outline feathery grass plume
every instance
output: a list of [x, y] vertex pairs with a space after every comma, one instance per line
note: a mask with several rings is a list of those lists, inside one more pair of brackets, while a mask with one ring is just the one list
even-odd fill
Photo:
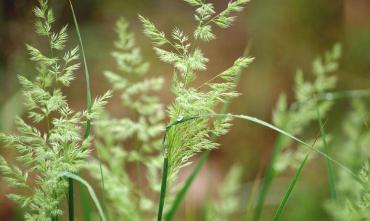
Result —
[[250, 0], [240, 0], [230, 1], [225, 9], [219, 13], [216, 13], [213, 3], [207, 3], [201, 0], [183, 0], [186, 2], [195, 7], [197, 7], [195, 11], [194, 17], [198, 24], [196, 28], [193, 33], [193, 35], [196, 40], [209, 41], [215, 39], [216, 37], [212, 30], [212, 24], [216, 25], [221, 28], [226, 28], [230, 27], [232, 23], [235, 19], [235, 16], [230, 15], [235, 12], [240, 12], [244, 6]]
[[229, 171], [220, 187], [218, 192], [219, 200], [214, 200], [210, 202], [206, 205], [206, 209], [205, 220], [208, 221], [217, 221], [232, 220], [233, 215], [236, 215], [239, 209], [241, 199], [240, 194], [241, 185], [242, 169], [239, 165], [234, 165]]
[[[335, 44], [331, 50], [326, 52], [324, 56], [316, 58], [312, 64], [312, 71], [315, 77], [313, 82], [304, 81], [302, 70], [298, 70], [296, 75], [294, 91], [295, 97], [295, 102], [288, 107], [286, 94], [282, 94], [279, 98], [276, 108], [273, 114], [273, 123], [277, 126], [287, 131], [293, 135], [298, 135], [311, 123], [318, 119], [317, 112], [317, 107], [319, 110], [323, 119], [333, 104], [329, 100], [319, 103], [313, 97], [324, 93], [334, 89], [337, 81], [336, 77], [330, 74], [337, 70], [338, 64], [338, 60], [341, 55], [341, 47], [339, 44]], [[287, 150], [282, 154], [277, 155], [279, 159], [274, 162], [274, 169], [278, 172], [285, 170], [289, 166], [297, 167], [306, 154], [300, 151], [303, 148], [298, 148], [297, 151], [292, 152]], [[279, 151], [282, 151], [288, 147], [292, 142], [288, 139], [282, 139], [279, 144]], [[322, 146], [321, 142], [317, 142], [316, 146]], [[311, 139], [316, 139], [316, 136]]]
[[[284, 93], [280, 96], [273, 114], [273, 123], [278, 127], [290, 133], [291, 135], [296, 136], [298, 135], [313, 122], [318, 120], [318, 111], [320, 112], [320, 116], [323, 120], [333, 104], [328, 99], [319, 103], [314, 98], [319, 95], [334, 89], [336, 82], [336, 77], [330, 74], [337, 70], [338, 66], [338, 61], [341, 56], [341, 45], [335, 44], [332, 49], [328, 51], [321, 57], [317, 57], [312, 64], [312, 72], [316, 79], [312, 82], [305, 81], [303, 75], [303, 71], [298, 70], [296, 76], [294, 89], [295, 101], [292, 105], [288, 106], [287, 97]], [[271, 158], [270, 164], [268, 168], [258, 197], [253, 220], [255, 221], [259, 220], [265, 198], [272, 182], [277, 175], [289, 167], [297, 169], [304, 158], [306, 154], [304, 148], [299, 148], [293, 151], [287, 148], [292, 144], [291, 140], [278, 134]], [[322, 146], [322, 141], [318, 140], [316, 143], [316, 137], [312, 137], [312, 142], [318, 148]]]
[[[104, 195], [107, 206], [108, 217], [114, 220], [142, 220], [149, 217], [154, 217], [155, 213], [154, 204], [147, 189], [141, 190], [142, 185], [148, 183], [151, 191], [158, 192], [160, 183], [159, 177], [161, 164], [160, 146], [161, 142], [160, 136], [165, 127], [163, 123], [164, 115], [164, 107], [160, 102], [159, 98], [153, 94], [161, 89], [164, 82], [163, 78], [141, 78], [148, 72], [149, 64], [143, 60], [139, 47], [136, 46], [134, 34], [129, 29], [128, 22], [123, 17], [116, 22], [116, 32], [119, 38], [114, 42], [115, 50], [112, 55], [116, 62], [118, 71], [105, 71], [104, 75], [121, 98], [122, 106], [125, 110], [134, 112], [136, 117], [115, 118], [105, 111], [103, 117], [96, 122], [96, 134], [97, 138], [95, 144], [101, 154], [102, 165], [105, 186]], [[100, 180], [99, 162], [95, 160], [88, 165], [91, 176]], [[148, 179], [131, 177], [128, 172], [130, 167], [137, 167], [137, 175], [141, 176], [141, 171], [148, 173]]]
[[369, 168], [370, 156], [369, 152], [370, 138], [370, 134], [368, 126], [369, 120], [369, 106], [364, 101], [358, 100], [352, 100], [352, 106], [353, 110], [348, 114], [343, 123], [343, 128], [344, 136], [341, 150], [336, 152], [337, 156], [349, 165], [352, 170], [356, 171], [359, 175], [361, 182], [353, 179], [341, 171], [342, 170], [337, 171], [337, 186], [339, 203], [332, 200], [326, 205], [331, 216], [339, 220], [351, 220], [355, 221], [366, 220], [370, 219], [370, 177]]
[[[155, 51], [160, 60], [174, 66], [172, 86], [172, 91], [175, 96], [175, 100], [168, 109], [170, 118], [170, 122], [183, 121], [186, 117], [204, 115], [215, 113], [217, 107], [228, 99], [240, 95], [232, 89], [236, 87], [233, 80], [239, 75], [240, 71], [249, 65], [253, 60], [253, 58], [245, 57], [238, 58], [232, 66], [212, 79], [197, 87], [193, 86], [192, 83], [196, 78], [197, 72], [206, 70], [206, 65], [208, 61], [199, 47], [192, 47], [190, 37], [183, 32], [179, 28], [175, 27], [171, 34], [171, 38], [166, 37], [164, 33], [160, 31], [145, 17], [139, 15], [144, 27], [144, 32], [153, 42]], [[169, 174], [170, 180], [174, 180], [177, 173], [180, 168], [186, 165], [188, 159], [198, 152], [208, 149], [213, 149], [217, 147], [217, 143], [210, 141], [209, 137], [213, 134], [219, 136], [227, 132], [230, 125], [230, 118], [218, 119], [211, 123], [209, 119], [203, 119], [184, 122], [173, 127], [168, 131], [166, 141], [165, 155], [169, 160]], [[192, 5], [200, 7], [196, 9], [196, 15], [202, 10], [207, 10], [204, 8], [213, 8], [213, 4], [200, 1], [187, 1]], [[242, 5], [248, 1], [236, 1], [238, 4], [229, 4], [223, 16], [229, 16], [229, 13], [240, 10]], [[223, 81], [219, 83], [213, 82], [216, 79]], [[208, 90], [200, 90], [204, 87], [208, 87]], [[163, 47], [169, 45], [170, 49]], [[212, 22], [215, 19], [207, 19]]]
[[[219, 145], [209, 137], [222, 135], [226, 133], [231, 125], [231, 117], [221, 118], [214, 120], [200, 118], [195, 120], [189, 120], [196, 116], [214, 114], [217, 109], [228, 100], [239, 95], [235, 90], [235, 80], [243, 69], [251, 63], [254, 59], [247, 57], [241, 57], [235, 61], [231, 67], [203, 84], [197, 87], [192, 84], [196, 77], [198, 72], [206, 70], [208, 59], [204, 55], [200, 48], [195, 45], [197, 39], [208, 41], [216, 38], [212, 32], [210, 23], [214, 23], [221, 27], [228, 27], [234, 18], [229, 15], [233, 12], [240, 11], [242, 7], [247, 1], [243, 0], [239, 0], [229, 3], [226, 9], [213, 17], [211, 16], [215, 13], [213, 4], [195, 0], [186, 1], [196, 7], [195, 16], [199, 23], [193, 34], [193, 39], [177, 27], [174, 28], [169, 38], [162, 32], [148, 19], [140, 15], [139, 18], [143, 24], [144, 28], [144, 32], [153, 42], [155, 51], [160, 60], [173, 66], [174, 70], [172, 84], [172, 91], [175, 96], [175, 100], [168, 108], [169, 117], [171, 123], [167, 126], [163, 141], [163, 149], [164, 159], [160, 200], [157, 220], [161, 221], [165, 201], [167, 177], [171, 184], [175, 179], [180, 168], [186, 166], [193, 155], [204, 150], [210, 150], [215, 148]], [[222, 81], [215, 84], [214, 79]]]
[[[74, 173], [80, 169], [89, 153], [90, 139], [83, 140], [82, 128], [86, 120], [95, 118], [97, 114], [86, 114], [86, 112], [76, 112], [70, 109], [61, 88], [69, 85], [74, 78], [73, 73], [80, 65], [77, 61], [79, 55], [77, 46], [69, 50], [65, 50], [67, 38], [67, 25], [55, 32], [52, 27], [55, 18], [52, 10], [48, 8], [48, 0], [39, 0], [39, 5], [35, 7], [34, 12], [36, 19], [36, 32], [47, 39], [50, 52], [43, 52], [35, 47], [27, 45], [30, 56], [30, 60], [35, 62], [37, 73], [33, 81], [19, 75], [19, 81], [21, 85], [25, 100], [24, 105], [30, 122], [18, 117], [16, 121], [17, 135], [0, 134], [0, 141], [18, 152], [17, 160], [22, 166], [9, 165], [1, 156], [0, 163], [0, 171], [3, 175], [3, 179], [12, 187], [27, 189], [27, 194], [8, 194], [9, 198], [13, 200], [26, 209], [25, 220], [46, 220], [54, 219], [63, 213], [58, 207], [65, 194], [67, 182], [60, 178], [60, 174], [66, 171]], [[110, 95], [108, 94], [96, 100], [93, 106], [94, 110], [101, 109], [105, 104], [105, 99]], [[44, 124], [47, 129], [42, 129]]]
[[[338, 66], [338, 60], [341, 55], [341, 47], [339, 44], [335, 44], [331, 50], [325, 53], [324, 57], [319, 57], [314, 60], [312, 64], [312, 71], [316, 79], [312, 82], [305, 81], [301, 70], [298, 70], [296, 75], [294, 91], [295, 97], [295, 103], [289, 107], [287, 105], [287, 98], [285, 94], [282, 94], [279, 98], [276, 108], [273, 115], [273, 123], [277, 126], [289, 132], [293, 135], [298, 135], [311, 123], [318, 120], [317, 111], [318, 108], [322, 119], [325, 118], [333, 103], [329, 101], [326, 101], [318, 103], [312, 97], [334, 89], [336, 84], [337, 78], [330, 74], [337, 70]], [[298, 167], [297, 162], [301, 162], [306, 154], [299, 151], [292, 152], [288, 150], [287, 152], [278, 156], [282, 158], [276, 161], [275, 168], [278, 171], [283, 171], [288, 165]], [[292, 142], [288, 139], [281, 141], [281, 150], [285, 149]], [[322, 146], [320, 142], [316, 145]], [[302, 151], [302, 148], [297, 149]], [[314, 140], [317, 137], [313, 137]], [[288, 154], [285, 157], [284, 154]]]

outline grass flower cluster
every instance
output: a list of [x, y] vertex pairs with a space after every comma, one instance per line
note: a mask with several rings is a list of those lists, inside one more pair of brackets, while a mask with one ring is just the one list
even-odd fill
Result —
[[[333, 73], [338, 70], [342, 49], [337, 43], [322, 56], [315, 59], [312, 64], [313, 81], [308, 81], [301, 70], [296, 73], [293, 102], [289, 102], [288, 96], [283, 93], [278, 99], [271, 123], [250, 116], [227, 113], [229, 102], [240, 95], [236, 89], [241, 74], [255, 59], [243, 54], [229, 66], [201, 84], [195, 79], [207, 69], [209, 61], [201, 46], [211, 43], [216, 38], [215, 29], [225, 29], [230, 27], [249, 0], [234, 0], [229, 2], [224, 9], [217, 11], [214, 4], [201, 0], [183, 0], [195, 9], [193, 14], [196, 24], [191, 33], [187, 33], [180, 27], [174, 27], [171, 33], [165, 33], [145, 16], [139, 15], [138, 20], [143, 24], [143, 33], [152, 41], [154, 52], [159, 60], [172, 67], [171, 77], [150, 77], [150, 64], [145, 59], [127, 20], [121, 16], [116, 23], [116, 38], [112, 55], [116, 65], [103, 73], [110, 86], [108, 92], [92, 101], [88, 67], [76, 16], [71, 5], [74, 23], [80, 45], [72, 48], [67, 47], [68, 25], [56, 30], [54, 26], [55, 17], [46, 0], [40, 0], [34, 10], [36, 32], [47, 44], [47, 49], [26, 45], [31, 60], [34, 64], [35, 74], [28, 78], [21, 74], [18, 78], [24, 98], [25, 118], [16, 117], [16, 134], [0, 133], [0, 142], [17, 153], [14, 164], [0, 155], [0, 178], [16, 190], [7, 196], [24, 209], [24, 219], [28, 221], [56, 221], [68, 216], [70, 221], [75, 220], [74, 191], [73, 179], [86, 186], [99, 213], [86, 206], [90, 203], [81, 194], [84, 220], [124, 220], [137, 221], [146, 220], [173, 221], [178, 208], [206, 160], [210, 151], [220, 146], [217, 138], [228, 133], [234, 119], [245, 120], [273, 130], [278, 133], [269, 163], [260, 186], [256, 185], [256, 200], [251, 196], [245, 220], [260, 221], [274, 180], [285, 171], [291, 169], [296, 171], [271, 220], [280, 220], [285, 208], [306, 165], [314, 154], [323, 157], [326, 163], [328, 186], [332, 197], [323, 204], [334, 220], [368, 220], [370, 203], [369, 151], [368, 104], [359, 97], [370, 94], [362, 91], [335, 92], [337, 79]], [[206, 202], [204, 208], [203, 221], [233, 220], [245, 213], [242, 196], [243, 168], [234, 164], [219, 186], [217, 196]], [[86, 110], [75, 111], [70, 108], [63, 89], [71, 84], [75, 77], [75, 72], [80, 69], [80, 51], [85, 71], [87, 106]], [[343, 122], [345, 141], [335, 141], [336, 133], [327, 130], [326, 123], [337, 98], [352, 98], [352, 109]], [[111, 97], [119, 98], [123, 116], [115, 116], [105, 107]], [[177, 179], [181, 169], [191, 164], [194, 156], [202, 154], [189, 176], [182, 180]], [[167, 105], [160, 100], [159, 94], [164, 88], [166, 78], [174, 99]], [[333, 144], [343, 146], [342, 151], [333, 153], [329, 147]], [[83, 178], [82, 171], [87, 171], [90, 179], [98, 182], [91, 184]], [[308, 128], [317, 128], [317, 134], [307, 133]], [[65, 201], [68, 205], [68, 212], [63, 211]]]
[[65, 171], [76, 173], [83, 167], [90, 152], [91, 139], [84, 139], [84, 135], [81, 131], [88, 120], [92, 120], [97, 117], [96, 112], [102, 109], [106, 102], [108, 94], [96, 100], [92, 108], [92, 112], [83, 111], [77, 112], [72, 110], [67, 103], [67, 99], [62, 92], [63, 87], [69, 86], [74, 77], [74, 71], [78, 69], [80, 65], [77, 61], [79, 57], [79, 48], [75, 47], [69, 50], [65, 49], [67, 40], [67, 26], [55, 32], [52, 25], [55, 20], [53, 11], [48, 8], [47, 1], [40, 0], [39, 5], [33, 10], [36, 17], [36, 32], [48, 42], [49, 49], [44, 52], [30, 45], [26, 45], [31, 61], [35, 62], [36, 73], [34, 79], [28, 79], [20, 74], [19, 79], [25, 99], [24, 105], [28, 119], [16, 118], [17, 135], [0, 134], [0, 141], [18, 153], [17, 160], [22, 166], [9, 165], [3, 157], [0, 158], [0, 169], [3, 175], [3, 179], [12, 187], [25, 189], [26, 194], [9, 194], [8, 197], [26, 209], [25, 220], [56, 220], [62, 213], [60, 205], [67, 187], [67, 181], [60, 175]]

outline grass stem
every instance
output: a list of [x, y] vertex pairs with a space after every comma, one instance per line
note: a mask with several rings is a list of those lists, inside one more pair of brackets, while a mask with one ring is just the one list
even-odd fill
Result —
[[259, 191], [257, 198], [256, 207], [253, 214], [253, 221], [258, 221], [260, 218], [262, 211], [263, 206], [269, 189], [276, 175], [276, 172], [274, 168], [275, 162], [277, 158], [281, 151], [281, 145], [283, 137], [281, 134], [279, 134], [274, 145], [273, 150], [269, 164], [267, 168], [265, 176], [263, 180], [262, 185]]
[[73, 221], [74, 219], [74, 193], [73, 180], [72, 178], [68, 178], [68, 213], [69, 211], [68, 216], [70, 221]]
[[168, 167], [168, 159], [165, 155], [163, 163], [163, 170], [161, 186], [160, 198], [158, 212], [157, 221], [161, 221], [162, 220], [162, 216], [164, 207], [166, 192], [167, 185]]

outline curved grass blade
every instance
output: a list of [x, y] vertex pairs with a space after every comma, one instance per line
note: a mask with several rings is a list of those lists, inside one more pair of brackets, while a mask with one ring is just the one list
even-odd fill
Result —
[[228, 116], [236, 118], [242, 119], [256, 123], [269, 128], [278, 132], [296, 141], [301, 144], [308, 149], [319, 154], [338, 166], [339, 167], [344, 170], [350, 174], [359, 181], [357, 174], [352, 171], [348, 168], [336, 160], [332, 158], [325, 153], [315, 148], [311, 145], [294, 136], [287, 132], [271, 124], [254, 117], [249, 116], [245, 115], [222, 114], [221, 114], [214, 114], [209, 116], [212, 117], [212, 116], [219, 117], [226, 117]]
[[60, 176], [66, 177], [70, 179], [77, 181], [86, 187], [97, 209], [102, 220], [102, 221], [106, 221], [106, 217], [103, 210], [95, 193], [93, 189], [89, 183], [85, 180], [79, 176], [75, 174], [68, 172], [63, 172]]
[[[86, 84], [87, 105], [87, 109], [88, 113], [91, 113], [92, 111], [92, 98], [91, 94], [90, 77], [89, 73], [86, 59], [85, 52], [81, 36], [78, 23], [71, 0], [69, 0], [70, 6], [72, 13], [73, 18], [79, 43], [81, 50], [83, 60], [84, 68], [84, 72]], [[84, 137], [85, 139], [89, 137], [91, 130], [91, 121], [88, 119], [87, 119], [85, 132]]]
[[317, 153], [323, 157], [327, 158], [330, 161], [354, 177], [357, 181], [361, 181], [358, 177], [358, 175], [348, 168], [336, 160], [329, 156], [325, 153], [315, 148], [314, 147], [314, 146], [309, 144], [289, 133], [265, 121], [258, 119], [258, 118], [246, 115], [240, 115], [232, 114], [228, 113], [230, 114], [213, 114], [197, 116], [186, 116], [182, 121], [178, 121], [171, 123], [168, 127], [185, 122], [191, 120], [207, 118], [218, 117], [229, 117], [236, 118], [249, 121], [260, 125], [271, 129], [294, 140], [302, 145], [309, 150]]
[[[71, 0], [69, 0], [71, 10], [76, 31], [82, 55], [84, 68], [84, 73], [86, 85], [87, 108], [87, 112], [90, 113], [92, 112], [92, 99], [90, 81], [90, 77], [86, 58], [85, 54], [85, 50], [83, 45], [82, 38], [80, 33], [79, 26], [77, 20]], [[69, 189], [68, 193], [69, 193], [73, 194], [68, 196], [69, 214], [69, 220], [72, 221], [74, 220], [74, 211], [73, 180], [71, 179], [68, 180], [69, 185]], [[90, 136], [91, 130], [91, 120], [87, 118], [84, 136], [84, 139], [86, 139]], [[84, 200], [85, 197], [83, 197], [85, 195], [83, 192], [82, 197], [82, 201], [87, 201], [82, 203], [82, 207], [85, 215], [88, 214], [89, 209], [90, 207], [88, 201]], [[103, 189], [103, 195], [104, 193], [104, 179], [101, 164], [100, 165], [100, 171]], [[90, 217], [89, 215], [84, 217], [86, 221], [90, 221]]]
[[300, 165], [300, 166], [297, 171], [290, 184], [287, 191], [284, 196], [277, 210], [276, 211], [274, 216], [272, 220], [274, 221], [278, 221], [279, 220], [284, 209], [293, 191], [297, 181], [299, 178], [301, 174], [305, 164], [308, 158], [309, 154], [306, 155], [306, 156]]

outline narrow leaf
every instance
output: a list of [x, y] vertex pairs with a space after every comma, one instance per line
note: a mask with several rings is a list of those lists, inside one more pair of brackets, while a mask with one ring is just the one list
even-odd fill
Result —
[[64, 177], [66, 177], [74, 180], [80, 183], [86, 187], [97, 209], [102, 220], [102, 221], [106, 221], [106, 217], [97, 197], [93, 189], [89, 183], [85, 180], [79, 176], [75, 174], [73, 174], [69, 172], [64, 172], [59, 176]]
[[273, 216], [273, 221], [277, 221], [279, 220], [284, 209], [293, 191], [297, 181], [299, 178], [302, 172], [304, 166], [307, 160], [309, 155], [307, 154], [306, 156], [300, 165], [300, 166], [297, 171], [290, 184], [287, 191], [284, 196], [278, 208], [275, 213], [274, 218]]

